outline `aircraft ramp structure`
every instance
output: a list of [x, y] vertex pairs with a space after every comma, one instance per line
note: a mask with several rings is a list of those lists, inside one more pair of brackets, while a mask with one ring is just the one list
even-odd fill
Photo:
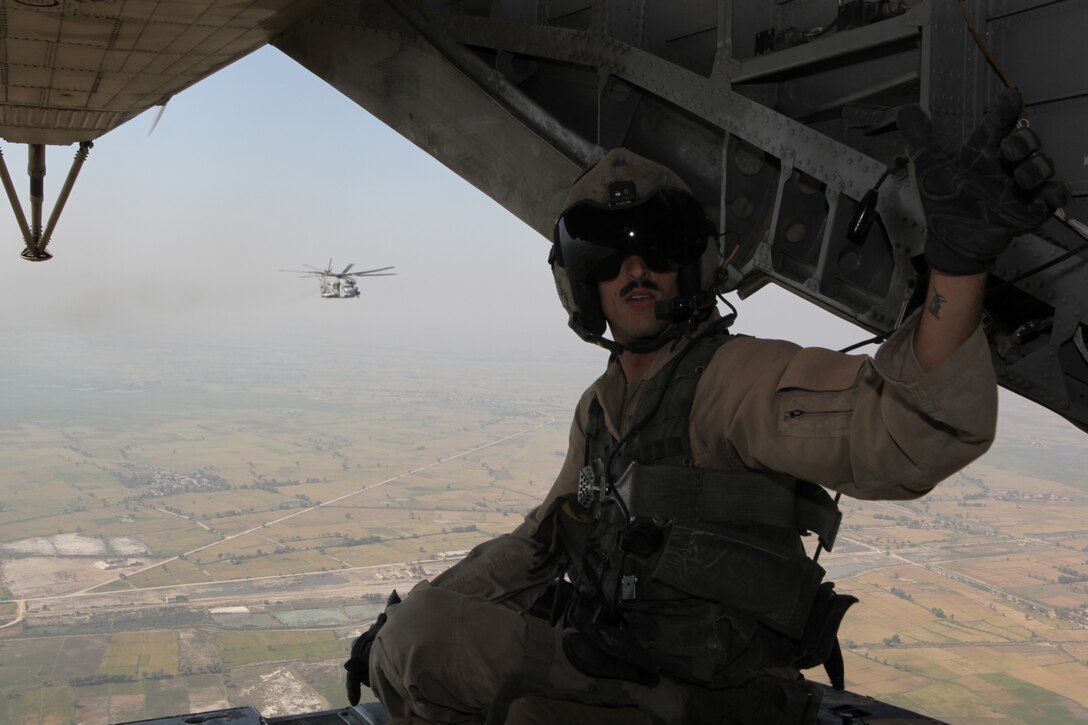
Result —
[[[371, 702], [354, 707], [311, 713], [263, 718], [253, 707], [235, 708], [127, 723], [120, 725], [188, 725], [196, 723], [216, 725], [387, 725], [391, 721], [379, 703]], [[818, 725], [943, 725], [940, 721], [848, 691], [837, 692], [826, 686], [820, 686], [825, 690], [818, 719]]]
[[[566, 189], [603, 151], [621, 145], [676, 169], [739, 251], [730, 263], [729, 287], [746, 296], [773, 282], [876, 335], [886, 335], [921, 303], [926, 284], [921, 256], [926, 229], [918, 195], [907, 170], [895, 170], [906, 150], [895, 120], [899, 107], [918, 103], [931, 114], [939, 134], [958, 147], [1004, 85], [998, 69], [1023, 91], [1029, 123], [1042, 137], [1060, 176], [1073, 186], [1067, 215], [1088, 222], [1088, 92], [1079, 55], [1088, 21], [1088, 5], [1066, 0], [890, 0], [640, 0], [626, 3], [613, 0], [341, 0], [288, 31], [274, 44], [549, 238]], [[1023, 235], [997, 263], [986, 302], [988, 331], [1000, 383], [1088, 429], [1088, 239], [1054, 218], [1038, 234]], [[878, 220], [863, 238], [850, 240], [846, 233], [861, 201], [871, 189], [878, 189]]]

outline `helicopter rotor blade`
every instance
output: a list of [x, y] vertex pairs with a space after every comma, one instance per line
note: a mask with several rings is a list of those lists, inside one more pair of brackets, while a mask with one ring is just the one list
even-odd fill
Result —
[[392, 265], [387, 267], [379, 268], [370, 270], [366, 270], [352, 273], [350, 276], [365, 276], [369, 275], [378, 276], [391, 276], [397, 273], [390, 273], [390, 275], [381, 275], [375, 274], [396, 268]]
[[351, 269], [353, 266], [354, 268], [354, 263], [349, 263], [340, 274], [346, 275]]
[[148, 132], [148, 136], [152, 135], [157, 127], [163, 116], [170, 98], [168, 98], [158, 106], [158, 110], [154, 118], [151, 126]]

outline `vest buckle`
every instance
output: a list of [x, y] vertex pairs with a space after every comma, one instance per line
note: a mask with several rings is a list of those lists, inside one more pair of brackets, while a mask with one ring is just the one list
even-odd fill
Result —
[[604, 464], [599, 459], [582, 468], [579, 475], [577, 494], [577, 502], [583, 509], [592, 510], [594, 502], [599, 501], [603, 492], [604, 482], [603, 478], [600, 474]]

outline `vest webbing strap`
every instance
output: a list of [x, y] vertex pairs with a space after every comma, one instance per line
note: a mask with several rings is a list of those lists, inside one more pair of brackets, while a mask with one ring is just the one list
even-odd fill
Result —
[[842, 514], [825, 490], [815, 484], [805, 481], [784, 480], [756, 472], [719, 470], [662, 465], [643, 466], [634, 461], [615, 485], [632, 516], [673, 520], [684, 524], [745, 522], [815, 532], [825, 550], [832, 550]]

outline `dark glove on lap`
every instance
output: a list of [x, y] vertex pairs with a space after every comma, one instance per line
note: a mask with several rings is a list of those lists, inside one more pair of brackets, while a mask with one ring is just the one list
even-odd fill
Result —
[[1023, 104], [1018, 90], [1006, 90], [999, 96], [982, 123], [956, 154], [948, 154], [937, 145], [929, 117], [917, 106], [904, 107], [898, 115], [898, 126], [905, 136], [914, 164], [928, 229], [925, 253], [927, 263], [933, 268], [950, 274], [971, 274], [988, 271], [1013, 238], [1038, 227], [1069, 199], [1070, 189], [1065, 183], [1050, 179], [1054, 172], [1050, 159], [1040, 151], [1040, 140], [1030, 129], [1017, 127]]
[[[387, 619], [387, 613], [383, 611], [368, 631], [360, 635], [353, 643], [349, 659], [344, 663], [344, 667], [347, 672], [346, 680], [347, 696], [350, 704], [354, 706], [359, 703], [361, 696], [361, 685], [370, 686], [369, 669], [369, 661], [371, 648], [378, 632], [384, 625]], [[398, 604], [402, 601], [394, 589], [387, 601], [386, 610], [393, 605]]]
[[567, 569], [570, 553], [582, 551], [586, 541], [596, 529], [597, 523], [578, 503], [576, 494], [566, 494], [555, 499], [541, 517], [539, 526], [532, 536], [536, 552], [529, 573], [534, 576], [542, 575], [552, 579], [558, 572]]

